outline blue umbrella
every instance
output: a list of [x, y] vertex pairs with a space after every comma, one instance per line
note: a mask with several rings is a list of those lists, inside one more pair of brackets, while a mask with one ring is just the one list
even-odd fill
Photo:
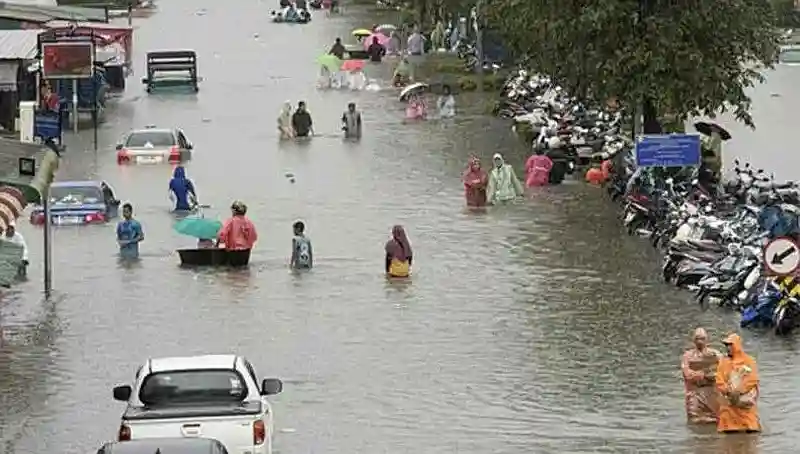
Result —
[[217, 220], [193, 217], [188, 217], [176, 223], [173, 228], [178, 233], [200, 239], [215, 239], [222, 227], [222, 223]]

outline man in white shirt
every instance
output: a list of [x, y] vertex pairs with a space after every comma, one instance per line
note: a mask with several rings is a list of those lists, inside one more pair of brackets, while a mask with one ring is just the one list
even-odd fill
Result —
[[19, 269], [19, 276], [25, 276], [28, 264], [29, 264], [28, 257], [28, 248], [23, 236], [16, 229], [15, 222], [11, 221], [8, 225], [2, 239], [18, 245], [23, 248], [22, 262]]

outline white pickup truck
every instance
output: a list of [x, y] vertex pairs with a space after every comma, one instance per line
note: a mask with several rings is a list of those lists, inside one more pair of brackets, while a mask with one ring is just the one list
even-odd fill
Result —
[[272, 454], [273, 420], [272, 408], [265, 397], [281, 393], [283, 384], [279, 379], [269, 378], [262, 381], [260, 387], [253, 367], [245, 358], [234, 355], [208, 355], [204, 356], [150, 359], [137, 371], [134, 385], [116, 386], [113, 391], [114, 400], [127, 402], [127, 407], [122, 416], [118, 436], [119, 441], [154, 438], [196, 437], [215, 439], [222, 443], [230, 454]]

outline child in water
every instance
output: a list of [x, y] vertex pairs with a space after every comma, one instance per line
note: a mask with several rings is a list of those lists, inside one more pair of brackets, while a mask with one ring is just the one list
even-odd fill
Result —
[[291, 257], [290, 266], [293, 270], [306, 269], [311, 269], [313, 266], [313, 253], [310, 239], [304, 234], [305, 224], [301, 221], [296, 221], [293, 225], [292, 255]]

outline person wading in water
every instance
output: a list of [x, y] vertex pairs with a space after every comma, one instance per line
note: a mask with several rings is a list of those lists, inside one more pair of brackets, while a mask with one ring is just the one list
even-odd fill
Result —
[[344, 113], [342, 117], [343, 129], [346, 138], [355, 139], [360, 139], [362, 132], [362, 122], [361, 113], [356, 108], [356, 104], [352, 102], [348, 104], [348, 108]]
[[313, 126], [313, 121], [310, 114], [306, 109], [306, 104], [304, 101], [300, 101], [296, 110], [292, 116], [292, 126], [295, 132], [295, 137], [307, 137], [310, 135], [314, 135]]
[[392, 238], [386, 243], [385, 248], [386, 255], [385, 260], [385, 272], [390, 277], [409, 277], [410, 273], [410, 267], [412, 263], [413, 254], [411, 246], [403, 227], [399, 225], [395, 225], [391, 231]]
[[704, 424], [717, 423], [718, 396], [715, 386], [715, 374], [721, 354], [717, 351], [708, 347], [708, 337], [706, 331], [702, 328], [696, 328], [692, 339], [694, 346], [682, 354], [681, 367], [685, 388], [685, 400], [687, 420], [693, 424]]

